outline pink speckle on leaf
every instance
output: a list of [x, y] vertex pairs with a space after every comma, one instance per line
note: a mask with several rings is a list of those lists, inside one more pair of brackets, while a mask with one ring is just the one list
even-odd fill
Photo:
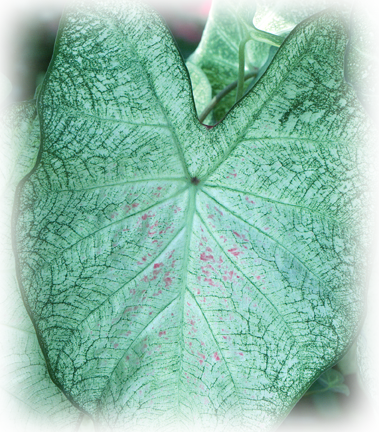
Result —
[[164, 263], [155, 263], [154, 265], [154, 269], [156, 269], [164, 265], [162, 264]]
[[229, 252], [235, 256], [237, 257], [240, 253], [241, 255], [241, 252], [238, 252], [237, 248], [231, 248], [233, 249], [229, 249], [228, 252]]
[[213, 255], [207, 255], [204, 253], [203, 252], [200, 256], [200, 259], [203, 261], [214, 261], [214, 259]]
[[213, 356], [216, 361], [220, 361], [220, 358], [217, 352], [216, 351], [213, 355]]
[[116, 343], [115, 343], [114, 346], [114, 348], [116, 348], [120, 345]]
[[159, 337], [163, 337], [161, 336], [166, 335], [166, 331], [160, 331], [158, 334]]
[[169, 277], [167, 277], [164, 279], [165, 285], [166, 288], [171, 285], [172, 281], [173, 280]]
[[215, 284], [212, 279], [208, 278], [204, 278], [204, 281], [209, 283], [209, 285], [214, 286], [215, 286]]
[[133, 203], [132, 206], [134, 208], [138, 207], [140, 205], [137, 203]]

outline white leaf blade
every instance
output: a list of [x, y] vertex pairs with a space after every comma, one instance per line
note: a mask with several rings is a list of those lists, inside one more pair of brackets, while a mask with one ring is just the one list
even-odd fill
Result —
[[0, 266], [1, 279], [1, 300], [0, 341], [2, 354], [0, 383], [1, 389], [1, 405], [3, 410], [1, 421], [3, 429], [14, 428], [18, 431], [44, 431], [59, 430], [66, 432], [73, 432], [76, 428], [80, 413], [52, 382], [48, 373], [45, 360], [42, 355], [35, 331], [21, 298], [17, 282], [11, 236], [12, 207], [17, 184], [31, 169], [35, 163], [39, 147], [39, 128], [38, 121], [35, 117], [35, 100], [11, 106], [3, 113], [1, 121], [1, 152], [2, 156], [1, 207], [1, 236], [2, 242]]

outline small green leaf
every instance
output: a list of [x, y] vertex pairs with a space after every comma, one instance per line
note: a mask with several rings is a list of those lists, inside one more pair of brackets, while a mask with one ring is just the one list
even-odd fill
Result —
[[16, 187], [19, 182], [34, 166], [37, 158], [40, 142], [39, 124], [36, 115], [36, 101], [30, 101], [19, 104], [15, 104], [2, 113], [1, 122], [0, 152], [1, 156], [0, 195], [1, 202], [0, 215], [0, 236], [1, 240], [0, 263], [1, 288], [0, 295], [1, 312], [0, 327], [0, 349], [2, 356], [0, 378], [0, 395], [3, 409], [0, 423], [5, 431], [10, 425], [17, 430], [35, 430], [52, 431], [58, 427], [67, 432], [74, 432], [81, 412], [71, 404], [51, 380], [35, 331], [24, 305], [17, 284], [16, 273], [11, 238], [11, 216]]
[[[199, 46], [189, 59], [188, 63], [193, 63], [200, 67], [207, 75], [213, 91], [213, 97], [238, 77], [238, 53], [239, 45], [255, 26], [261, 31], [268, 32], [274, 35], [287, 36], [292, 29], [304, 19], [328, 7], [328, 1], [311, 2], [301, 6], [288, 4], [288, 2], [271, 4], [264, 1], [238, 0], [234, 1], [228, 0], [214, 0], [206, 26]], [[257, 70], [264, 66], [264, 70], [260, 71], [259, 78], [266, 68], [267, 59], [270, 63], [273, 56], [269, 57], [270, 44], [252, 38], [246, 45], [245, 51], [246, 59], [246, 70]], [[214, 113], [216, 122], [222, 119], [234, 104], [236, 97], [236, 91], [233, 91], [216, 106]], [[252, 87], [251, 81], [248, 88]]]
[[373, 407], [379, 412], [379, 332], [378, 319], [379, 297], [379, 247], [376, 253], [374, 264], [371, 275], [367, 299], [367, 315], [363, 327], [362, 332], [358, 339], [357, 346], [357, 360], [358, 368], [362, 382], [367, 392]]
[[365, 141], [370, 124], [352, 89], [344, 81], [343, 62], [347, 38], [344, 24], [336, 13], [321, 14], [300, 25], [290, 34], [255, 87], [212, 129], [204, 128], [197, 119], [188, 72], [167, 29], [153, 12], [133, 1], [118, 7], [101, 3], [69, 10], [62, 22], [52, 62], [37, 100], [42, 149], [36, 168], [20, 183], [15, 206], [15, 237], [19, 283], [41, 345], [52, 379], [72, 401], [102, 424], [133, 430], [154, 426], [179, 430], [190, 427], [260, 431], [275, 424], [288, 412], [320, 374], [338, 361], [358, 331], [364, 297], [366, 261], [363, 251], [367, 241], [365, 221], [367, 195], [361, 174], [365, 169]]
[[11, 92], [12, 88], [12, 84], [10, 81], [4, 74], [0, 73], [0, 102], [3, 102], [6, 98]]
[[[186, 66], [189, 72], [192, 86], [193, 95], [195, 103], [197, 115], [199, 116], [210, 102], [212, 98], [212, 89], [210, 85], [209, 81], [207, 77], [202, 70], [193, 63], [187, 62]], [[204, 122], [207, 123], [207, 119], [209, 122], [210, 120], [208, 115]]]
[[348, 386], [344, 382], [344, 377], [342, 373], [332, 368], [330, 368], [321, 375], [311, 387], [307, 390], [306, 396], [316, 394], [323, 393], [328, 391], [346, 394], [344, 395], [349, 396], [350, 392]]
[[345, 73], [346, 81], [352, 85], [360, 101], [376, 124], [379, 124], [379, 0], [355, 0], [351, 13], [350, 30], [350, 39], [346, 50], [345, 65]]

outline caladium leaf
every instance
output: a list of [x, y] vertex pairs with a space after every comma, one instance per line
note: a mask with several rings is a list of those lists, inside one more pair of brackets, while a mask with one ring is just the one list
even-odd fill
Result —
[[379, 339], [378, 314], [379, 296], [379, 247], [376, 253], [374, 264], [371, 275], [367, 299], [367, 316], [364, 323], [362, 332], [358, 339], [357, 346], [357, 360], [358, 368], [362, 382], [367, 392], [373, 407], [379, 412]]
[[364, 141], [369, 125], [357, 98], [343, 79], [343, 61], [347, 37], [343, 22], [333, 13], [320, 15], [301, 24], [289, 36], [254, 89], [239, 102], [218, 125], [208, 130], [197, 121], [188, 72], [166, 28], [154, 13], [132, 1], [123, 6], [83, 5], [68, 11], [62, 23], [53, 58], [37, 101], [41, 132], [41, 153], [35, 169], [20, 183], [15, 208], [15, 237], [19, 282], [53, 380], [72, 401], [102, 423], [132, 430], [147, 426], [180, 428], [185, 424], [217, 429], [262, 430], [286, 415], [312, 382], [343, 355], [359, 326], [365, 279], [365, 188], [359, 172], [364, 169]]
[[350, 26], [350, 39], [346, 50], [345, 65], [345, 73], [346, 79], [354, 88], [360, 101], [365, 108], [367, 112], [376, 123], [379, 124], [379, 1], [369, 0], [356, 0], [352, 8]]
[[[328, 7], [327, 1], [310, 2], [301, 5], [284, 1], [274, 2], [262, 0], [255, 1], [247, 0], [214, 0], [201, 41], [198, 47], [190, 57], [187, 63], [196, 65], [204, 71], [210, 82], [214, 96], [229, 84], [237, 79], [239, 66], [238, 57], [239, 46], [252, 22], [261, 30], [278, 35], [286, 35], [300, 22], [311, 15]], [[252, 39], [246, 45], [245, 49], [246, 59], [246, 71], [262, 68], [270, 58], [270, 45], [260, 41]], [[215, 121], [221, 120], [233, 105], [236, 97], [235, 89], [227, 95], [214, 109]], [[208, 118], [206, 124], [214, 124]], [[250, 82], [249, 87], [254, 83]]]
[[11, 217], [15, 191], [18, 183], [35, 165], [40, 142], [38, 118], [36, 116], [36, 101], [31, 101], [14, 105], [2, 113], [0, 125], [1, 134], [0, 139], [1, 166], [0, 189], [1, 208], [0, 215], [0, 237], [1, 241], [0, 260], [1, 289], [0, 294], [1, 315], [0, 322], [1, 333], [0, 342], [1, 362], [0, 385], [0, 396], [2, 411], [0, 422], [0, 430], [9, 430], [10, 424], [16, 431], [52, 431], [59, 430], [67, 432], [76, 431], [82, 413], [72, 405], [50, 379], [46, 365], [34, 328], [23, 303], [17, 284], [16, 273], [11, 240]]
[[10, 93], [12, 89], [12, 85], [8, 78], [4, 75], [5, 74], [0, 73], [0, 102], [3, 102]]

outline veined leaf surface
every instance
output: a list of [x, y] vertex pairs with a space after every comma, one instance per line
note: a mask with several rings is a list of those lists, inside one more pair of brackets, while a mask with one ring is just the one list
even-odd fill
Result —
[[11, 229], [11, 217], [16, 187], [19, 182], [35, 165], [40, 141], [38, 119], [36, 115], [36, 100], [14, 105], [3, 112], [0, 119], [0, 151], [1, 155], [0, 196], [1, 203], [0, 214], [0, 236], [1, 240], [0, 263], [1, 288], [0, 295], [1, 312], [0, 325], [0, 350], [1, 354], [0, 375], [0, 398], [3, 409], [0, 424], [0, 430], [8, 430], [11, 424], [14, 430], [32, 432], [55, 432], [58, 424], [60, 432], [69, 432], [78, 431], [77, 425], [82, 413], [73, 406], [51, 380], [40, 347], [35, 330], [24, 306], [17, 283], [14, 257], [12, 252]]
[[371, 275], [367, 299], [367, 316], [364, 323], [362, 333], [358, 338], [357, 347], [357, 360], [358, 368], [363, 384], [366, 389], [372, 405], [375, 410], [379, 413], [379, 339], [378, 316], [379, 294], [379, 249], [377, 249], [374, 265]]
[[154, 13], [133, 2], [123, 7], [84, 6], [68, 11], [63, 21], [52, 61], [39, 96], [38, 108], [41, 131], [41, 150], [35, 169], [20, 183], [17, 201], [15, 231], [19, 282], [52, 378], [70, 399], [101, 422], [117, 427], [183, 428], [192, 426], [212, 429], [263, 430], [285, 416], [313, 381], [344, 354], [359, 326], [365, 279], [364, 185], [359, 172], [364, 169], [363, 143], [369, 126], [362, 109], [343, 77], [343, 59], [346, 43], [345, 27], [336, 14], [320, 15], [301, 24], [291, 33], [254, 89], [242, 99], [218, 125], [208, 130], [197, 121], [188, 72], [166, 28]]
[[355, 0], [351, 14], [350, 27], [350, 39], [346, 50], [345, 69], [346, 80], [351, 84], [357, 93], [359, 99], [375, 123], [379, 124], [379, 1], [371, 0]]
[[0, 75], [0, 101], [3, 102], [6, 98], [10, 94], [12, 89], [12, 85], [9, 79], [2, 73]]
[[[276, 35], [286, 36], [298, 23], [313, 14], [327, 8], [330, 3], [320, 0], [316, 2], [310, 1], [307, 5], [284, 2], [275, 2], [240, 0], [214, 0], [199, 46], [189, 58], [187, 63], [189, 66], [196, 65], [204, 71], [210, 83], [214, 96], [232, 82], [237, 80], [239, 67], [239, 46], [253, 23], [260, 29]], [[245, 46], [245, 71], [259, 70], [266, 62], [271, 60], [269, 53], [271, 45], [252, 38]], [[214, 110], [214, 120], [220, 121], [235, 103], [236, 90], [233, 90], [217, 104]], [[205, 124], [213, 124], [213, 119], [208, 118]], [[250, 87], [254, 80], [248, 80]], [[249, 87], [245, 84], [245, 90]], [[198, 92], [195, 96], [195, 102], [197, 97]]]

